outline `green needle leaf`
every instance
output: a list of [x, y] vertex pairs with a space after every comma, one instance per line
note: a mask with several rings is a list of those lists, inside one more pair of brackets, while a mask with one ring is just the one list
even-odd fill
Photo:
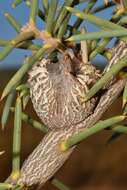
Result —
[[127, 115], [127, 105], [126, 105], [123, 111], [123, 115]]
[[1, 119], [2, 128], [3, 130], [7, 122], [9, 114], [9, 111], [12, 104], [13, 100], [15, 96], [15, 91], [11, 92], [8, 96], [6, 101], [4, 107]]
[[24, 95], [25, 96], [29, 94], [29, 92], [28, 88], [24, 89], [20, 92], [20, 97], [21, 99]]
[[60, 190], [72, 190], [64, 184], [62, 184], [64, 183], [59, 180], [55, 178], [54, 177], [51, 181], [52, 184]]
[[74, 1], [75, 0], [65, 0], [65, 2], [62, 7], [57, 18], [55, 27], [54, 32], [55, 34], [57, 31], [61, 26], [63, 21], [67, 15], [67, 11], [65, 7], [66, 6], [71, 6]]
[[[96, 2], [96, 0], [94, 1], [92, 1], [88, 3], [87, 7], [86, 7], [81, 11], [84, 12], [86, 14], [88, 14], [91, 10], [92, 9]], [[78, 17], [73, 26], [73, 31], [76, 29], [78, 29], [83, 21], [83, 19], [79, 18]]]
[[17, 177], [18, 177], [20, 170], [20, 158], [21, 142], [21, 123], [22, 109], [21, 100], [19, 96], [16, 101], [15, 109], [14, 120], [14, 124], [13, 139], [13, 153], [12, 168], [12, 177], [13, 179]]
[[56, 13], [57, 6], [58, 4], [58, 0], [54, 0], [50, 2], [50, 5], [47, 18], [46, 26], [46, 30], [50, 35], [53, 31], [54, 23], [53, 25]]
[[127, 134], [127, 126], [123, 125], [116, 125], [112, 127], [111, 126], [111, 130], [115, 131], [114, 132]]
[[60, 39], [62, 39], [64, 36], [67, 30], [68, 23], [71, 16], [71, 14], [68, 14], [64, 20], [63, 19], [63, 23], [60, 28], [58, 32], [57, 38]]
[[[48, 132], [48, 128], [43, 124], [34, 119], [33, 119], [25, 113], [23, 111], [22, 113], [22, 120], [27, 123], [31, 125], [33, 127], [45, 133], [47, 133]], [[11, 111], [14, 112], [14, 108], [10, 108]]]
[[[41, 9], [38, 9], [38, 15], [44, 22], [45, 20], [45, 16]], [[30, 8], [31, 6], [31, 1], [29, 0], [27, 0], [25, 1], [27, 6]]]
[[91, 14], [94, 14], [107, 9], [108, 8], [109, 8], [115, 5], [116, 4], [112, 2], [108, 2], [108, 4], [107, 5], [103, 3], [102, 5], [98, 6], [93, 9], [92, 8]]
[[7, 13], [4, 14], [4, 15], [8, 21], [11, 25], [16, 31], [17, 32], [19, 33], [21, 28], [21, 26], [11, 14]]
[[28, 101], [29, 103], [30, 95], [29, 94], [22, 97], [24, 98], [22, 99], [23, 103], [23, 109], [25, 109], [27, 105]]
[[92, 97], [103, 87], [112, 79], [112, 77], [116, 75], [120, 70], [126, 66], [127, 66], [127, 56], [124, 57], [124, 58], [119, 61], [118, 62], [117, 64], [113, 65], [109, 71], [100, 78], [102, 79], [99, 79], [95, 85], [91, 88], [84, 98], [84, 101], [86, 101]]
[[71, 147], [75, 145], [88, 137], [102, 130], [115, 124], [125, 119], [127, 117], [125, 116], [117, 116], [110, 118], [103, 121], [101, 121], [96, 124], [91, 128], [87, 129], [83, 129], [85, 130], [71, 137], [66, 141], [64, 141], [62, 142], [60, 148], [61, 146], [61, 151], [65, 151]]
[[46, 14], [48, 13], [49, 5], [49, 4], [48, 0], [42, 0], [43, 7]]
[[105, 39], [99, 43], [96, 48], [96, 49], [93, 50], [90, 54], [89, 59], [92, 60], [97, 54], [102, 53], [103, 53], [104, 50], [106, 46], [110, 41], [112, 39]]
[[116, 30], [102, 31], [98, 32], [94, 32], [83, 34], [74, 35], [67, 39], [66, 41], [79, 41], [88, 40], [92, 40], [104, 38], [119, 37], [123, 36], [127, 36], [127, 30], [123, 29], [122, 30], [120, 29], [121, 30], [118, 30], [114, 31]]
[[123, 94], [123, 103], [122, 107], [124, 107], [126, 105], [127, 101], [127, 83], [126, 83]]
[[14, 0], [12, 4], [12, 8], [15, 8], [23, 2], [23, 0]]
[[[84, 41], [81, 41], [81, 51], [82, 59], [84, 63], [88, 63], [88, 44], [86, 40], [82, 40]], [[85, 35], [87, 34], [87, 30], [85, 28], [81, 28], [81, 33]]]
[[8, 183], [0, 183], [0, 190], [7, 190], [12, 188], [12, 185]]
[[45, 52], [48, 48], [49, 47], [43, 46], [36, 54], [25, 60], [25, 62], [22, 67], [18, 70], [8, 83], [5, 88], [2, 95], [1, 100], [7, 95], [8, 95], [9, 92], [14, 88], [18, 81], [20, 81], [22, 78], [26, 73], [39, 58], [42, 57]]
[[110, 128], [110, 129], [116, 133], [112, 133], [114, 134], [112, 135], [111, 136], [107, 141], [106, 143], [107, 145], [112, 143], [120, 137], [121, 137], [122, 134], [127, 134], [127, 126], [121, 125], [115, 125]]
[[[17, 44], [15, 48], [28, 49], [33, 51], [37, 51], [43, 46], [40, 45], [36, 45], [31, 43], [31, 41], [26, 42], [24, 41], [22, 42], [18, 44]], [[8, 45], [10, 41], [8, 40], [6, 40], [0, 39], [0, 46], [7, 46]]]
[[110, 30], [121, 29], [126, 30], [125, 28], [117, 24], [111, 22], [104, 19], [102, 19], [98, 17], [91, 14], [86, 14], [81, 11], [77, 9], [75, 9], [71, 7], [66, 7], [67, 10], [73, 14], [80, 18], [88, 21], [105, 30], [107, 30], [112, 29]]
[[36, 17], [38, 13], [38, 9], [39, 1], [37, 0], [32, 0], [30, 11], [30, 15], [29, 22], [30, 23], [33, 25], [35, 25], [36, 19]]
[[27, 83], [23, 84], [22, 84], [17, 87], [16, 90], [21, 91], [25, 89], [29, 89], [29, 84]]
[[120, 3], [123, 3], [123, 6], [126, 11], [127, 7], [127, 0], [124, 0]]
[[15, 38], [10, 41], [9, 42], [5, 47], [0, 53], [0, 61], [1, 61], [14, 49], [17, 45], [23, 41], [28, 40], [29, 40], [33, 39], [35, 35], [34, 32], [23, 32], [21, 33]]

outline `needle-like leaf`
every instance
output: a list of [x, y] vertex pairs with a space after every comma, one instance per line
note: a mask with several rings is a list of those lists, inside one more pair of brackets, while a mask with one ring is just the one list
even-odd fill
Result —
[[14, 0], [12, 4], [12, 7], [15, 8], [23, 2], [23, 0]]
[[113, 65], [109, 71], [103, 76], [101, 78], [89, 91], [84, 98], [84, 101], [86, 101], [92, 97], [103, 87], [112, 79], [112, 77], [116, 75], [120, 70], [126, 66], [127, 66], [127, 56], [124, 57], [124, 58], [120, 60], [117, 64]]
[[42, 47], [36, 54], [25, 60], [25, 62], [22, 67], [18, 70], [8, 83], [4, 90], [2, 95], [1, 100], [7, 95], [8, 95], [9, 92], [14, 88], [18, 81], [20, 81], [22, 78], [26, 73], [39, 58], [42, 57], [46, 50], [52, 46], [47, 47], [49, 46], [46, 45]]
[[15, 94], [15, 91], [11, 92], [8, 96], [6, 101], [4, 107], [1, 119], [2, 128], [3, 130], [5, 126], [8, 119], [10, 108], [12, 104]]
[[62, 142], [60, 147], [61, 149], [61, 151], [65, 151], [71, 147], [75, 145], [88, 137], [102, 130], [115, 124], [125, 119], [127, 117], [125, 116], [117, 116], [110, 118], [103, 121], [101, 121], [96, 124], [91, 128], [87, 129], [83, 129], [85, 130], [71, 137], [66, 141], [64, 141]]
[[17, 21], [11, 14], [7, 13], [4, 14], [4, 15], [8, 21], [11, 25], [16, 31], [17, 32], [19, 33], [21, 28], [21, 26]]
[[120, 30], [122, 29], [118, 30], [110, 30], [106, 31], [94, 32], [83, 34], [74, 35], [67, 39], [67, 41], [79, 41], [88, 40], [92, 40], [104, 38], [118, 37], [127, 36], [127, 31], [124, 29]]
[[126, 105], [127, 101], [127, 83], [126, 83], [123, 94], [123, 103], [122, 107], [124, 107]]
[[20, 158], [21, 142], [21, 123], [22, 109], [21, 100], [19, 96], [16, 101], [15, 109], [14, 120], [14, 124], [13, 139], [13, 152], [12, 167], [12, 173], [11, 177], [14, 179], [15, 179], [19, 176], [20, 170]]

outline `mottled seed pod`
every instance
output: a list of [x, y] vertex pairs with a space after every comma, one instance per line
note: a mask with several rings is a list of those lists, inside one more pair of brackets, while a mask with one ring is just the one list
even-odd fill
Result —
[[58, 63], [53, 63], [48, 59], [44, 59], [32, 68], [32, 69], [29, 73], [29, 77], [30, 91], [31, 99], [33, 103], [33, 106], [37, 114], [45, 125], [47, 125], [50, 129], [54, 129], [67, 128], [72, 125], [74, 125], [84, 119], [88, 117], [92, 112], [95, 105], [96, 100], [92, 99], [86, 103], [82, 101], [85, 95], [88, 90], [90, 85], [96, 82], [99, 76], [98, 72], [95, 67], [90, 64], [83, 64], [78, 61], [74, 65], [74, 62], [69, 55], [65, 54]]

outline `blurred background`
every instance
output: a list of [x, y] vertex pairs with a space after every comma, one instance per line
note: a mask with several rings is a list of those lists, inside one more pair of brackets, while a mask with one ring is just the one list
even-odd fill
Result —
[[[112, 132], [110, 130], [106, 130], [90, 137], [80, 144], [77, 148], [73, 153], [70, 158], [55, 176], [60, 179], [72, 189], [79, 190], [127, 190], [127, 136], [122, 134], [120, 138], [110, 145], [106, 145], [107, 139], [111, 136]], [[11, 159], [12, 143], [13, 121], [13, 115], [10, 115], [10, 118], [4, 131], [0, 130], [0, 151], [5, 150], [4, 154], [0, 156], [0, 182], [4, 181], [11, 172]], [[16, 34], [3, 16], [4, 12], [9, 12], [14, 15], [21, 24], [25, 24], [27, 21], [29, 10], [24, 4], [15, 10], [12, 9], [11, 6], [12, 1], [8, 0], [0, 1], [0, 38], [7, 39], [13, 38]], [[21, 50], [17, 50], [11, 53], [6, 59], [0, 63], [0, 97], [4, 86], [10, 79], [13, 75], [17, 69], [22, 63], [25, 56], [30, 55], [30, 52]], [[36, 146], [39, 143], [43, 136], [43, 134], [30, 126], [23, 123], [22, 134], [22, 148], [21, 157], [23, 162]], [[109, 109], [104, 115], [104, 118], [115, 115], [120, 114], [121, 106], [121, 101], [119, 98]], [[36, 119], [38, 119], [32, 108], [31, 102], [28, 104], [26, 112], [27, 112]], [[52, 186], [48, 181], [42, 189], [45, 190], [55, 190], [56, 188]], [[98, 15], [106, 18], [110, 18], [110, 15], [113, 9], [108, 9], [105, 13]], [[102, 59], [99, 55], [94, 61], [101, 64], [105, 64], [106, 60]], [[91, 25], [88, 24], [89, 31], [96, 31], [97, 29]], [[0, 113], [1, 115], [4, 102], [3, 100], [0, 105]], [[38, 19], [38, 26], [43, 28], [44, 27]]]

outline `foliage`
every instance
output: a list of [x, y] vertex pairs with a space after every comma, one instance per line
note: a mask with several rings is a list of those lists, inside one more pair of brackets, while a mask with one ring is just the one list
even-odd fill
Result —
[[[1, 121], [3, 129], [6, 125], [10, 111], [14, 112], [14, 124], [13, 147], [12, 176], [16, 178], [18, 177], [20, 170], [20, 154], [21, 132], [21, 126], [22, 120], [31, 124], [31, 126], [36, 128], [45, 133], [49, 131], [45, 126], [24, 113], [29, 100], [29, 88], [27, 81], [24, 85], [24, 79], [27, 73], [32, 66], [34, 64], [43, 57], [46, 56], [53, 58], [55, 52], [59, 51], [63, 52], [68, 49], [78, 48], [79, 42], [81, 42], [81, 47], [86, 48], [81, 51], [83, 52], [82, 57], [83, 60], [93, 61], [96, 55], [100, 54], [110, 60], [112, 55], [112, 52], [106, 48], [107, 44], [111, 41], [113, 37], [117, 37], [117, 41], [120, 39], [127, 41], [127, 31], [125, 27], [127, 23], [126, 11], [127, 1], [123, 0], [121, 6], [114, 1], [107, 3], [97, 4], [98, 0], [70, 0], [60, 1], [56, 0], [50, 1], [42, 0], [42, 5], [41, 7], [38, 0], [14, 0], [12, 4], [12, 8], [20, 8], [20, 3], [25, 3], [30, 9], [30, 14], [27, 22], [25, 26], [21, 26], [15, 18], [9, 13], [5, 13], [5, 17], [17, 33], [17, 36], [9, 41], [5, 39], [0, 39], [0, 46], [4, 46], [0, 54], [0, 60], [5, 59], [15, 48], [19, 48], [33, 51], [32, 56], [25, 59], [23, 64], [10, 80], [3, 90], [1, 100], [6, 99]], [[89, 136], [107, 127], [116, 132], [121, 133], [127, 133], [127, 127], [117, 123], [125, 119], [125, 116], [115, 116], [104, 121], [98, 122], [94, 127], [71, 138], [65, 142], [61, 142], [61, 151], [65, 151], [65, 150]], [[104, 86], [105, 86], [112, 76], [118, 75], [123, 67], [126, 67], [127, 61], [127, 57], [125, 57], [100, 79], [90, 90], [84, 99], [85, 102], [92, 97]], [[111, 7], [113, 7], [112, 17], [109, 20], [105, 20], [94, 15]], [[81, 30], [81, 25], [85, 26], [86, 21], [95, 25], [99, 28], [99, 31], [90, 33], [85, 29], [83, 33]], [[52, 179], [51, 183], [61, 190], [68, 190], [70, 189], [57, 179]], [[123, 94], [123, 115], [126, 115], [127, 111], [127, 84]], [[36, 21], [39, 16], [46, 28], [42, 31], [37, 28]], [[12, 185], [5, 183], [0, 183], [0, 189], [10, 189]], [[36, 39], [42, 39], [42, 45], [37, 44], [33, 40]], [[69, 22], [74, 15], [77, 17], [74, 23]], [[83, 9], [79, 10], [78, 6], [82, 4]], [[10, 107], [15, 100], [15, 107]], [[126, 73], [122, 73], [122, 77], [126, 75]], [[17, 187], [14, 189], [20, 189], [23, 187]]]

